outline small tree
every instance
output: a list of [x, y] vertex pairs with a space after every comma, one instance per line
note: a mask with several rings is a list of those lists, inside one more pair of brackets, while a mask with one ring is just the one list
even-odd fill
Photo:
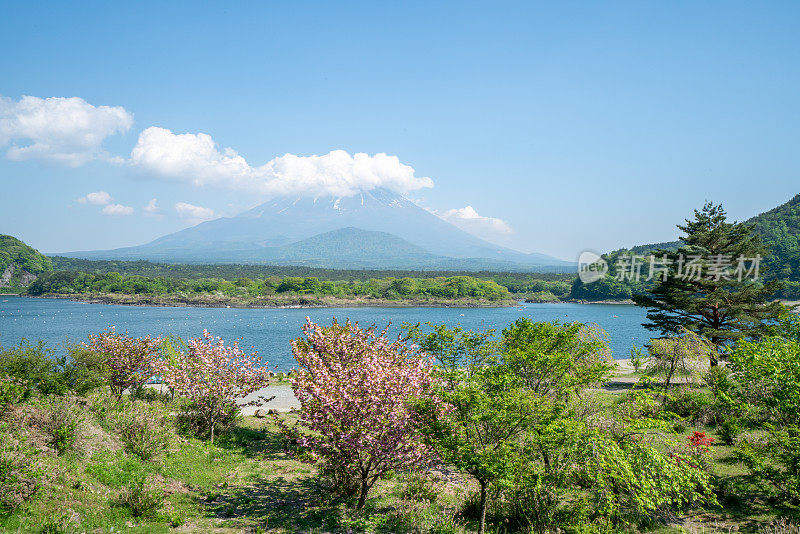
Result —
[[155, 365], [155, 370], [175, 393], [192, 401], [192, 409], [196, 411], [209, 433], [212, 445], [215, 437], [215, 427], [227, 414], [237, 409], [236, 401], [269, 384], [268, 367], [267, 362], [262, 363], [255, 353], [248, 355], [241, 350], [236, 342], [227, 346], [221, 338], [215, 338], [204, 329], [202, 338], [193, 338], [186, 343], [185, 348], [171, 351], [171, 357], [158, 360]]
[[[645, 294], [632, 295], [636, 305], [648, 308], [646, 328], [659, 331], [666, 336], [675, 334], [687, 329], [706, 337], [718, 347], [741, 338], [764, 334], [769, 322], [777, 318], [786, 309], [772, 297], [781, 285], [776, 280], [763, 284], [763, 280], [734, 275], [726, 264], [762, 257], [768, 252], [749, 224], [728, 222], [723, 206], [707, 203], [702, 210], [695, 210], [695, 218], [677, 227], [686, 234], [680, 238], [681, 246], [677, 251], [661, 251], [654, 253], [668, 261], [668, 272]], [[718, 352], [710, 352], [710, 364], [716, 366]], [[687, 262], [694, 262], [691, 273]]]
[[734, 385], [730, 394], [737, 411], [744, 414], [742, 423], [756, 432], [751, 435], [745, 436], [737, 443], [736, 454], [751, 471], [759, 481], [772, 488], [781, 497], [796, 504], [800, 502], [800, 343], [790, 338], [771, 337], [755, 342], [741, 341], [729, 355]]
[[645, 432], [645, 421], [632, 423], [640, 432], [624, 440], [617, 439], [611, 432], [595, 428], [584, 433], [573, 457], [575, 487], [586, 488], [588, 500], [598, 516], [607, 518], [615, 525], [620, 526], [630, 521], [646, 522], [658, 514], [674, 513], [699, 504], [716, 504], [712, 483], [711, 473], [698, 462], [698, 452], [694, 446], [669, 439], [659, 432]]
[[132, 391], [141, 387], [154, 375], [154, 364], [157, 360], [159, 355], [159, 348], [162, 342], [160, 338], [151, 338], [149, 335], [141, 338], [133, 338], [128, 336], [127, 332], [123, 334], [117, 334], [114, 327], [96, 335], [90, 336], [90, 344], [86, 345], [92, 350], [105, 356], [109, 382], [112, 392], [119, 402], [125, 390]]
[[708, 362], [709, 356], [716, 348], [706, 339], [690, 331], [686, 330], [680, 335], [666, 338], [650, 339], [649, 350], [650, 357], [647, 367], [648, 373], [663, 379], [663, 395], [666, 400], [673, 377], [677, 375], [688, 376], [702, 369], [703, 364]]
[[633, 345], [630, 350], [630, 362], [635, 372], [639, 372], [640, 370], [647, 362], [646, 358], [643, 358], [643, 353], [642, 348], [637, 346]]
[[321, 327], [308, 319], [302, 330], [307, 337], [292, 341], [292, 349], [299, 366], [298, 374], [291, 379], [292, 387], [301, 404], [299, 424], [292, 429], [284, 427], [284, 431], [293, 437], [313, 461], [323, 461], [326, 467], [352, 480], [358, 495], [357, 508], [362, 508], [373, 485], [380, 477], [390, 471], [419, 464], [429, 459], [429, 451], [416, 434], [407, 404], [410, 399], [427, 395], [432, 386], [431, 363], [400, 340], [390, 341], [384, 331], [376, 333], [375, 326], [365, 329], [351, 323], [339, 324], [335, 319], [330, 327]]
[[564, 431], [572, 426], [568, 409], [571, 400], [585, 388], [606, 378], [611, 369], [606, 345], [597, 331], [578, 324], [535, 323], [528, 319], [520, 319], [504, 331], [499, 343], [493, 340], [490, 332], [484, 334], [437, 326], [427, 335], [415, 327], [410, 327], [410, 335], [437, 358], [442, 379], [434, 397], [421, 398], [415, 404], [418, 424], [426, 440], [443, 460], [475, 478], [480, 488], [479, 533], [485, 532], [489, 487], [509, 481], [520, 473], [522, 458], [535, 458], [548, 476], [561, 459], [557, 451], [564, 448]]

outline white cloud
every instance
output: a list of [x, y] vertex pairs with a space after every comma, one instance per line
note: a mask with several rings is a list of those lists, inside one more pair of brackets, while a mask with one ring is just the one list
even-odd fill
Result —
[[404, 194], [410, 191], [433, 186], [431, 178], [417, 177], [413, 168], [400, 162], [398, 157], [380, 153], [373, 156], [363, 153], [350, 154], [343, 150], [336, 150], [321, 156], [298, 156], [290, 154], [275, 158], [261, 166], [253, 167], [232, 148], [219, 149], [213, 139], [207, 134], [176, 134], [165, 128], [151, 127], [143, 131], [131, 153], [132, 164], [163, 179], [201, 186], [207, 185], [268, 195], [287, 194], [350, 196], [364, 190], [385, 187]]
[[214, 217], [214, 213], [213, 209], [194, 205], [183, 202], [178, 202], [174, 204], [174, 208], [180, 217], [194, 221], [202, 221], [211, 219]]
[[11, 160], [44, 159], [51, 160], [71, 166], [79, 166], [91, 160], [100, 159], [118, 163], [123, 160], [111, 156], [102, 149], [102, 144], [107, 137], [130, 130], [134, 117], [122, 107], [94, 106], [77, 97], [67, 98], [58, 97], [42, 98], [24, 95], [18, 102], [0, 96], [0, 147], [11, 143], [6, 155]]
[[104, 191], [98, 191], [96, 192], [92, 192], [78, 199], [78, 202], [83, 204], [100, 205], [105, 205], [110, 203], [112, 199], [111, 195]]
[[99, 206], [103, 206], [101, 213], [105, 215], [114, 216], [126, 216], [134, 214], [134, 208], [116, 203], [112, 203], [112, 196], [107, 192], [103, 191], [91, 192], [77, 200], [80, 204], [87, 204]]
[[108, 204], [102, 209], [102, 213], [106, 215], [119, 216], [125, 216], [132, 215], [134, 211], [132, 207], [119, 204]]
[[161, 211], [157, 204], [157, 198], [152, 198], [143, 209], [144, 212], [149, 215], [157, 215], [161, 214]]
[[448, 210], [441, 213], [433, 212], [443, 219], [466, 231], [488, 239], [509, 235], [513, 232], [512, 228], [502, 219], [482, 216], [471, 206], [465, 206], [467, 207]]

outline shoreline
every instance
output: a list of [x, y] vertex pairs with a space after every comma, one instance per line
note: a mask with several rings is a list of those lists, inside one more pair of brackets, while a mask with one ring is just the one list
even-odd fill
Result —
[[[236, 309], [313, 309], [338, 308], [502, 308], [519, 306], [521, 304], [568, 304], [617, 306], [624, 305], [636, 305], [632, 300], [603, 300], [593, 301], [582, 299], [539, 302], [526, 299], [506, 299], [499, 301], [484, 301], [472, 299], [452, 300], [424, 299], [399, 301], [395, 300], [364, 298], [346, 299], [328, 296], [316, 297], [303, 297], [293, 296], [282, 298], [269, 297], [244, 300], [233, 297], [210, 296], [165, 298], [157, 296], [147, 297], [122, 294], [93, 294], [87, 295], [59, 294], [29, 295], [17, 293], [0, 293], [0, 297], [7, 296], [26, 298], [42, 298], [61, 299], [84, 303], [147, 307], [178, 307]], [[798, 306], [789, 313], [800, 313], [800, 301], [790, 301], [780, 300], [789, 307]]]
[[554, 303], [563, 303], [586, 304], [615, 305], [635, 305], [634, 301], [629, 299], [623, 300], [601, 300], [593, 301], [582, 299], [576, 299], [574, 300], [564, 300]]
[[152, 307], [176, 307], [250, 309], [294, 309], [378, 307], [389, 308], [498, 308], [518, 306], [519, 301], [510, 299], [498, 301], [484, 301], [472, 299], [442, 300], [427, 299], [399, 301], [384, 299], [345, 299], [334, 297], [298, 297], [251, 299], [244, 300], [229, 297], [203, 296], [194, 298], [186, 297], [167, 298], [163, 297], [148, 297], [114, 294], [81, 295], [63, 294], [45, 294], [43, 295], [14, 295], [26, 298], [45, 298], [62, 299], [91, 304], [101, 304]]

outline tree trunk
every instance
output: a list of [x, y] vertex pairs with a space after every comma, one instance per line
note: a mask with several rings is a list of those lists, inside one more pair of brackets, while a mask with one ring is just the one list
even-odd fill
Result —
[[551, 465], [548, 451], [546, 450], [545, 450], [544, 446], [540, 445], [540, 452], [541, 452], [545, 468], [546, 473], [550, 473], [551, 469]]
[[364, 507], [369, 489], [369, 486], [365, 478], [361, 483], [361, 487], [360, 489], [358, 502], [356, 507], [359, 511]]
[[666, 402], [668, 394], [671, 381], [675, 371], [676, 362], [674, 357], [671, 362], [669, 371], [666, 373], [664, 386], [663, 399]]
[[[711, 351], [709, 355], [709, 362], [711, 367], [714, 367], [718, 365], [717, 354], [717, 349], [722, 339], [718, 337], [712, 337], [711, 341], [714, 346], [714, 350]], [[721, 330], [722, 322], [717, 304], [713, 308], [712, 325], [715, 330]]]
[[479, 481], [480, 485], [480, 515], [479, 530], [478, 534], [485, 534], [485, 524], [487, 504], [487, 485], [488, 485], [486, 481]]
[[711, 367], [714, 367], [718, 365], [717, 353], [718, 349], [718, 345], [721, 341], [721, 338], [716, 337], [712, 337], [711, 340], [713, 347], [709, 354], [709, 362]]
[[212, 421], [211, 425], [210, 440], [212, 446], [214, 444], [215, 430], [215, 425], [213, 421]]

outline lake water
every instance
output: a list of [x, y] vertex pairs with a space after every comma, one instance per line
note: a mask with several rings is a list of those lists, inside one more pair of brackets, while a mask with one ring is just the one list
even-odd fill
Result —
[[321, 324], [329, 324], [334, 316], [341, 322], [348, 318], [364, 326], [375, 323], [381, 328], [391, 321], [394, 334], [404, 321], [412, 323], [423, 322], [444, 323], [450, 326], [460, 325], [468, 329], [501, 329], [521, 316], [538, 321], [548, 321], [596, 323], [606, 331], [615, 358], [627, 358], [632, 344], [641, 345], [652, 336], [641, 325], [645, 318], [645, 311], [633, 305], [578, 304], [569, 303], [549, 304], [521, 304], [517, 307], [495, 308], [325, 308], [303, 309], [263, 309], [146, 307], [80, 303], [62, 299], [46, 299], [0, 296], [0, 344], [5, 347], [16, 345], [23, 338], [33, 341], [42, 340], [55, 347], [67, 341], [79, 342], [111, 325], [134, 336], [174, 334], [184, 338], [200, 336], [204, 328], [214, 335], [227, 340], [242, 338], [241, 346], [246, 349], [255, 348], [261, 357], [280, 370], [288, 370], [294, 363], [289, 344], [290, 340], [299, 337], [306, 315]]

